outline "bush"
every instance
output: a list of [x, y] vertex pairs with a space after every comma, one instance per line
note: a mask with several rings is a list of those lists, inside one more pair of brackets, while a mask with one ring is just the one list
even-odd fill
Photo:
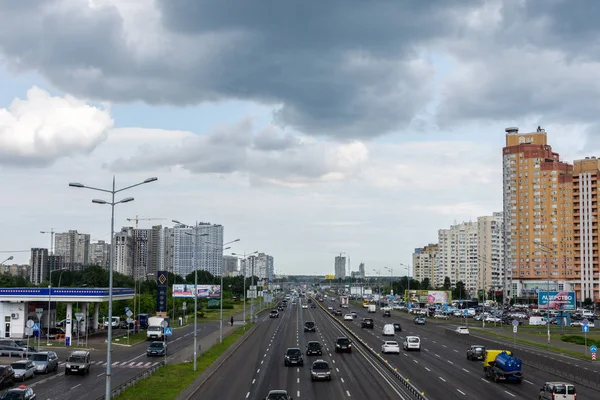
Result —
[[[223, 309], [232, 309], [235, 307], [231, 304], [229, 304], [224, 302], [223, 305]], [[216, 305], [214, 306], [208, 306], [207, 309], [214, 310], [218, 310], [220, 309], [220, 305]]]
[[[561, 340], [565, 342], [572, 343], [580, 345], [586, 345], [586, 341], [584, 336], [580, 335], [565, 335], [561, 337]], [[588, 338], [587, 341], [587, 346], [595, 345], [600, 348], [600, 340]]]

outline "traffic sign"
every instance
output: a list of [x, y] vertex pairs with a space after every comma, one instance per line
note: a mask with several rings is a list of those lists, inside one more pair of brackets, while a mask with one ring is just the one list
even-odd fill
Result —
[[517, 326], [519, 325], [519, 321], [515, 319], [515, 320], [512, 321], [512, 325], [516, 327]]
[[592, 356], [592, 360], [596, 360], [596, 353], [592, 353], [591, 356]]
[[129, 309], [126, 313], [127, 317], [132, 317], [133, 315], [133, 314]]
[[517, 333], [518, 329], [518, 327], [517, 326], [513, 326], [513, 333]]
[[30, 319], [30, 320], [27, 321], [26, 326], [27, 328], [31, 329], [34, 325], [34, 321]]
[[168, 321], [164, 320], [161, 323], [161, 327], [166, 328], [168, 327]]
[[183, 302], [182, 305], [182, 310], [183, 310], [185, 311], [187, 307], [187, 306], [186, 302]]
[[597, 352], [597, 348], [596, 345], [591, 345], [590, 347], [590, 351], [591, 353], [595, 353]]
[[172, 328], [170, 327], [165, 327], [164, 330], [164, 335], [167, 336], [172, 336]]
[[588, 326], [589, 324], [589, 323], [588, 319], [584, 319], [582, 322], [583, 327], [584, 326]]
[[40, 329], [40, 327], [38, 323], [34, 323], [33, 328], [32, 326], [33, 331], [39, 331]]
[[464, 309], [463, 313], [464, 315], [468, 315], [468, 309]]
[[582, 328], [582, 332], [584, 333], [588, 333], [589, 331], [589, 326], [585, 325], [583, 325]]
[[84, 315], [83, 313], [75, 313], [75, 318], [76, 316], [77, 321], [81, 321], [83, 319]]
[[130, 324], [134, 322], [135, 321], [131, 318], [127, 318], [126, 321], [129, 325]]
[[35, 311], [37, 313], [43, 313], [44, 309], [42, 308], [36, 308]]

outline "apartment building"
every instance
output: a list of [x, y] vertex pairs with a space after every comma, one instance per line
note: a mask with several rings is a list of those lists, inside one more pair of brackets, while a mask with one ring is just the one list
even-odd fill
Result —
[[40, 283], [49, 279], [49, 266], [48, 249], [44, 248], [32, 248], [31, 251], [30, 266], [31, 264], [30, 273], [30, 281], [35, 285], [39, 285]]
[[345, 279], [346, 275], [346, 257], [340, 255], [335, 257], [334, 265], [335, 279]]
[[600, 159], [593, 157], [585, 157], [585, 159], [574, 161], [573, 182], [573, 250], [574, 271], [567, 270], [567, 277], [571, 278], [570, 272], [579, 273], [574, 285], [579, 300], [584, 300], [588, 298], [600, 301], [600, 272], [598, 256], [598, 190], [600, 183]]
[[505, 303], [511, 298], [534, 297], [539, 289], [546, 290], [550, 285], [550, 290], [572, 290], [577, 276], [574, 266], [573, 241], [573, 166], [560, 160], [559, 154], [553, 151], [547, 140], [546, 131], [539, 127], [535, 133], [519, 133], [519, 128], [506, 128], [506, 145], [503, 149], [503, 202], [504, 224], [504, 268], [505, 280], [503, 288]]
[[504, 279], [504, 228], [503, 226], [504, 220], [502, 212], [496, 212], [491, 216], [482, 216], [477, 218], [477, 226], [478, 232], [477, 236], [478, 264], [478, 275], [477, 292], [484, 290], [486, 294], [491, 290], [502, 290]]
[[100, 240], [95, 243], [90, 243], [90, 252], [89, 261], [91, 265], [95, 265], [105, 267], [103, 268], [108, 268], [110, 261], [110, 244], [102, 240]]
[[125, 227], [119, 232], [115, 233], [114, 238], [115, 247], [114, 271], [123, 274], [131, 276], [133, 271], [134, 257], [135, 247], [134, 249], [135, 242], [133, 228]]
[[90, 234], [79, 234], [77, 230], [69, 230], [67, 233], [54, 233], [55, 241], [55, 249], [54, 254], [61, 256], [66, 267], [75, 270], [80, 270], [85, 266], [89, 265], [90, 239]]
[[236, 274], [238, 270], [238, 259], [236, 256], [224, 255], [223, 258], [223, 269], [225, 276], [235, 276], [235, 272]]
[[[424, 247], [415, 249], [412, 256], [412, 279], [422, 282], [425, 278], [429, 279], [430, 285], [434, 286], [435, 278], [435, 270], [436, 260], [438, 253], [440, 247], [436, 244], [430, 244]], [[440, 287], [443, 283], [444, 277], [441, 277]], [[407, 271], [408, 275], [411, 276], [411, 271]]]
[[434, 272], [434, 287], [442, 286], [446, 277], [449, 277], [453, 287], [459, 281], [463, 282], [467, 291], [466, 295], [475, 296], [476, 292], [478, 279], [477, 223], [471, 221], [453, 225], [448, 229], [440, 229], [438, 232], [438, 254], [436, 258]]
[[[174, 273], [184, 277], [194, 271], [194, 265], [199, 270], [205, 270], [216, 276], [220, 276], [223, 262], [223, 226], [209, 223], [200, 223], [196, 228], [183, 225], [176, 225], [173, 229], [173, 265]], [[194, 242], [196, 248], [194, 253]]]

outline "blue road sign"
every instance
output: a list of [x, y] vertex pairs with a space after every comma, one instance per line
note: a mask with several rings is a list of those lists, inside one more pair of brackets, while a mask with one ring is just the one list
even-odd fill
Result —
[[589, 323], [588, 319], [584, 319], [582, 322], [583, 327], [584, 326], [588, 326], [589, 324]]
[[167, 336], [172, 336], [172, 329], [171, 327], [167, 327], [165, 328], [164, 329], [164, 335]]
[[129, 307], [125, 307], [125, 313], [129, 312], [130, 310], [130, 308]]
[[463, 313], [464, 315], [468, 315], [468, 309], [464, 309]]
[[512, 321], [512, 325], [514, 326], [518, 326], [519, 325], [519, 321], [515, 319], [515, 320]]
[[584, 333], [588, 333], [589, 331], [589, 326], [585, 325], [583, 325], [582, 328], [582, 332]]
[[33, 331], [38, 331], [40, 330], [40, 326], [39, 323], [35, 323], [32, 328]]
[[593, 346], [590, 346], [590, 352], [592, 353], [596, 353], [597, 351], [597, 347], [595, 345], [591, 345]]

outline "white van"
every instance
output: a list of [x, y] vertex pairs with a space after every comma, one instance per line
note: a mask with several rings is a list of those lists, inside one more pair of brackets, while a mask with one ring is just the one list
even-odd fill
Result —
[[561, 382], [546, 382], [540, 390], [539, 399], [542, 400], [559, 400], [557, 399], [566, 400], [576, 400], [576, 390], [574, 385], [569, 383]]
[[420, 345], [420, 338], [417, 336], [406, 336], [404, 341], [403, 343], [403, 347], [405, 351], [414, 350], [420, 351], [421, 350]]
[[385, 324], [383, 327], [382, 331], [382, 335], [385, 336], [394, 336], [395, 334], [394, 324]]
[[531, 316], [529, 319], [529, 325], [535, 326], [538, 325], [546, 325], [547, 323], [547, 319], [546, 317], [536, 316]]

